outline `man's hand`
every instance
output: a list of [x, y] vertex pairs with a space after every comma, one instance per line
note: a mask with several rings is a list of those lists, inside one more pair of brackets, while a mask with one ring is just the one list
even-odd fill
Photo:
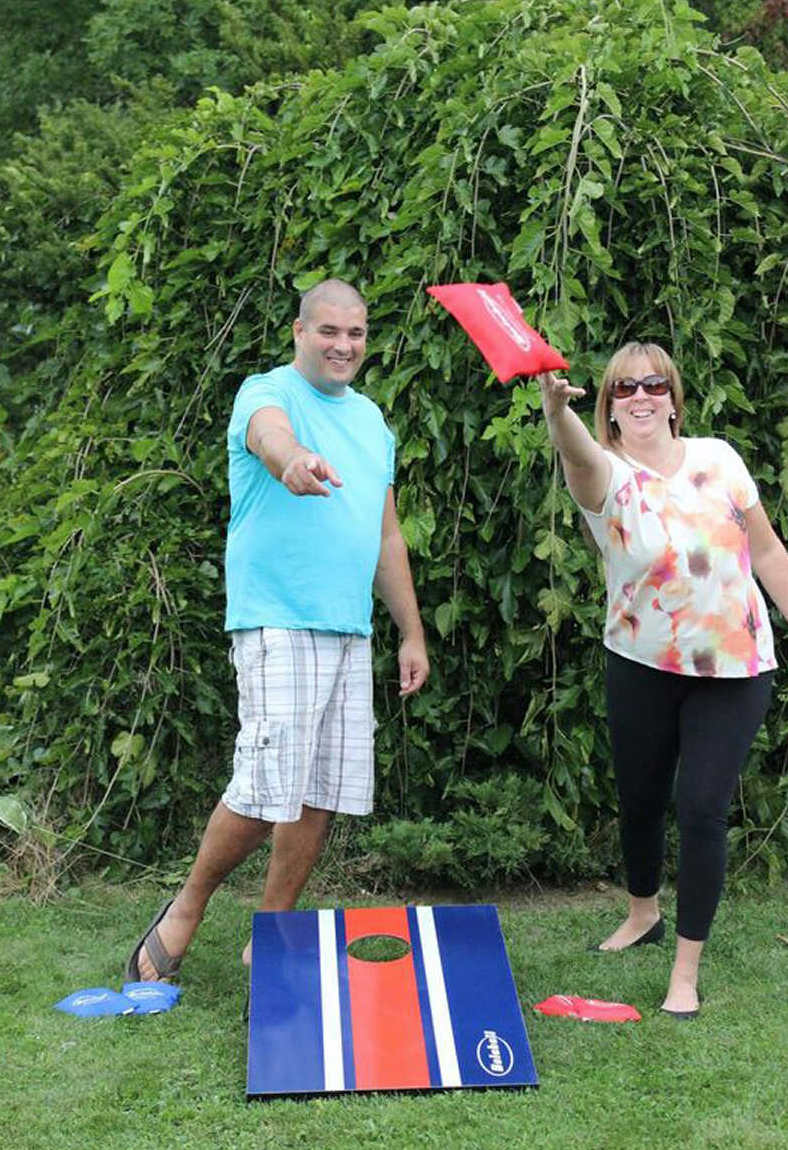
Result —
[[430, 668], [426, 649], [423, 639], [404, 639], [400, 646], [398, 655], [400, 676], [400, 697], [408, 696], [418, 691], [423, 685], [428, 677]]
[[537, 376], [542, 392], [542, 405], [547, 420], [559, 414], [567, 405], [572, 398], [581, 397], [586, 394], [584, 389], [571, 386], [566, 378], [557, 378], [551, 371]]
[[283, 485], [292, 493], [299, 496], [305, 495], [330, 496], [330, 490], [321, 481], [327, 481], [337, 488], [342, 486], [343, 482], [332, 466], [322, 456], [299, 447], [293, 454], [283, 468], [280, 479]]
[[330, 496], [330, 490], [321, 481], [328, 481], [335, 487], [342, 487], [342, 480], [331, 465], [319, 454], [297, 441], [290, 421], [285, 411], [276, 406], [266, 406], [257, 410], [249, 420], [246, 438], [247, 449], [259, 459], [273, 477], [278, 480], [294, 495]]

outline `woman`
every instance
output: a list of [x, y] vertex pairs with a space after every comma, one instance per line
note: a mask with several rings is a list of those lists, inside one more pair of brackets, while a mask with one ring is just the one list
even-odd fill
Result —
[[774, 532], [759, 501], [756, 487], [738, 453], [720, 439], [682, 437], [683, 391], [678, 371], [667, 353], [656, 344], [629, 343], [611, 357], [595, 405], [596, 442], [568, 403], [585, 392], [550, 374], [539, 377], [550, 436], [561, 457], [568, 485], [601, 550], [605, 565], [608, 601], [604, 642], [607, 649], [607, 705], [621, 818], [621, 839], [629, 890], [628, 918], [598, 948], [606, 952], [661, 940], [665, 931], [658, 904], [666, 812], [676, 776], [676, 807], [680, 835], [676, 956], [662, 1010], [681, 1021], [698, 1016], [697, 981], [699, 961], [722, 890], [726, 856], [727, 812], [740, 770], [768, 706], [776, 663], [768, 614], [753, 571], [783, 614], [788, 614], [788, 554]]

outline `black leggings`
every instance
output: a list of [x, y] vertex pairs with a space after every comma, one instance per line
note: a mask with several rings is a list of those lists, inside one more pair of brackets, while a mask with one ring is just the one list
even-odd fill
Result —
[[688, 940], [706, 940], [722, 890], [726, 862], [727, 813], [741, 768], [769, 705], [774, 671], [742, 679], [685, 676], [650, 668], [607, 651], [607, 702], [615, 773], [620, 803], [621, 839], [630, 895], [652, 897], [659, 889], [664, 852], [665, 816], [676, 777], [675, 801], [680, 840], [677, 892], [677, 933]]

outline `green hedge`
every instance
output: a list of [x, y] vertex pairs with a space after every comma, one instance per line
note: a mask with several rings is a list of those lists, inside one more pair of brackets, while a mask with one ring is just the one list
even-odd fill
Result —
[[[614, 797], [601, 689], [603, 580], [552, 458], [533, 382], [505, 388], [494, 382], [458, 327], [424, 293], [433, 281], [506, 279], [531, 321], [569, 356], [573, 381], [592, 388], [610, 351], [629, 337], [650, 337], [671, 346], [686, 378], [689, 433], [722, 433], [743, 452], [785, 537], [785, 420], [786, 76], [771, 73], [751, 47], [723, 56], [683, 0], [598, 0], [590, 14], [587, 0], [458, 0], [364, 16], [379, 47], [335, 72], [313, 72], [286, 85], [261, 83], [238, 98], [214, 89], [177, 125], [161, 129], [136, 155], [110, 208], [80, 248], [94, 272], [92, 304], [73, 302], [47, 340], [47, 359], [6, 379], [7, 393], [19, 396], [1, 475], [8, 516], [0, 531], [0, 653], [8, 680], [0, 740], [0, 789], [22, 795], [42, 820], [80, 842], [141, 860], [184, 849], [224, 783], [233, 740], [233, 689], [221, 632], [223, 531], [227, 516], [224, 435], [234, 393], [244, 375], [287, 358], [297, 293], [329, 273], [351, 279], [370, 300], [371, 348], [361, 385], [383, 408], [399, 440], [398, 507], [429, 634], [434, 670], [428, 687], [403, 708], [397, 696], [393, 635], [383, 612], [377, 618], [378, 824], [364, 831], [357, 845], [388, 877], [473, 883], [535, 873], [563, 878], [605, 872], [616, 858]], [[739, 863], [758, 861], [779, 875], [788, 835], [782, 741], [786, 728], [778, 703], [759, 739], [743, 782], [732, 838]]]

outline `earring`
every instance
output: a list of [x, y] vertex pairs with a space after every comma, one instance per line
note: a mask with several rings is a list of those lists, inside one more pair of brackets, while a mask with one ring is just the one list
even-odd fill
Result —
[[676, 411], [672, 410], [669, 416], [670, 421], [671, 420], [675, 420], [677, 418]]
[[609, 421], [611, 424], [615, 424], [616, 422], [615, 416], [611, 413], [609, 417]]

